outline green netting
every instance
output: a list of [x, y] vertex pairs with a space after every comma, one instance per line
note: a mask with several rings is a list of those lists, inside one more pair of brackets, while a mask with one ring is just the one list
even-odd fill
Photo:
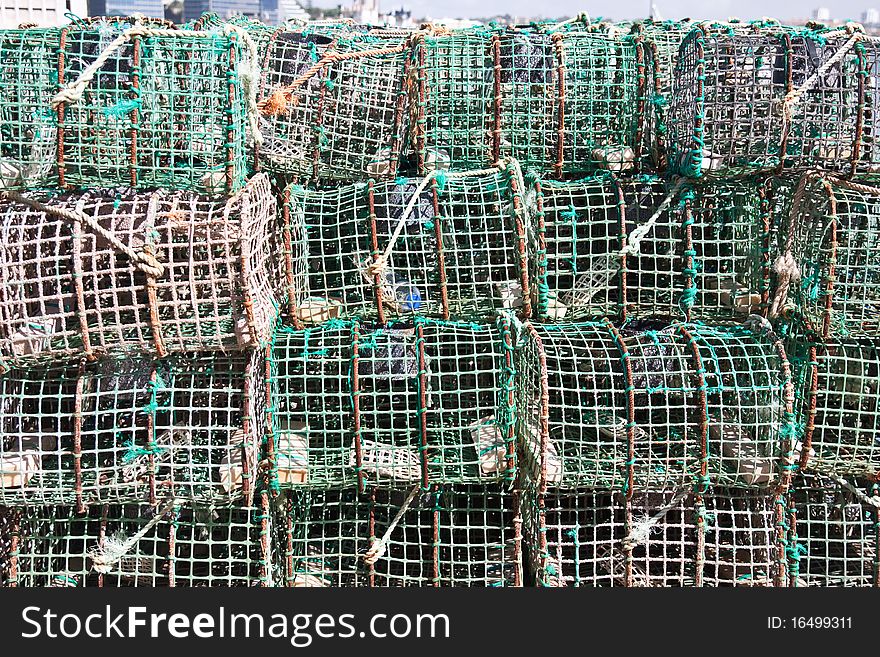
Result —
[[646, 176], [619, 180], [606, 174], [569, 182], [535, 180], [527, 197], [535, 219], [529, 225], [530, 275], [536, 295], [536, 316], [542, 320], [576, 320], [605, 315], [623, 319], [654, 316], [681, 317], [690, 320], [740, 320], [764, 307], [770, 274], [770, 260], [764, 257], [771, 239], [762, 185], [756, 181], [715, 182], [697, 185], [681, 182], [671, 184], [658, 177]]
[[281, 502], [282, 511], [273, 525], [277, 538], [275, 555], [282, 559], [279, 580], [288, 587], [322, 587], [455, 586], [502, 587], [523, 585], [518, 525], [518, 492], [505, 492], [496, 487], [434, 486], [425, 492], [416, 486], [415, 490], [403, 488], [375, 488], [362, 493], [350, 488], [324, 491], [291, 491]]
[[584, 491], [576, 493], [538, 495], [531, 489], [523, 495], [523, 540], [533, 581], [537, 586], [558, 587], [678, 587], [709, 586], [767, 587], [785, 584], [785, 546], [776, 527], [777, 508], [773, 496], [758, 492], [718, 489], [699, 496], [685, 490], [650, 493], [637, 492], [630, 498], [618, 493]]
[[799, 446], [793, 410], [794, 392], [788, 362], [779, 339], [771, 332], [754, 326], [711, 326], [696, 324], [634, 323], [618, 329], [606, 322], [538, 326], [526, 323], [517, 357], [517, 433], [524, 457], [522, 466], [540, 487], [563, 488], [588, 487], [632, 491], [694, 486], [698, 491], [708, 485], [766, 488], [786, 481]]
[[668, 134], [668, 108], [673, 86], [674, 73], [680, 47], [685, 38], [693, 28], [693, 22], [688, 19], [678, 20], [654, 21], [649, 19], [637, 22], [629, 28], [634, 33], [639, 35], [644, 45], [646, 65], [650, 72], [649, 79], [653, 84], [653, 89], [648, 89], [646, 110], [643, 118], [645, 125], [643, 139], [644, 152], [650, 154], [650, 160], [659, 171], [665, 169], [667, 156], [666, 149]]
[[514, 419], [514, 369], [510, 326], [507, 318], [500, 318], [496, 327], [418, 319], [411, 323], [393, 323], [386, 327], [372, 328], [359, 322], [334, 321], [317, 328], [300, 331], [281, 329], [276, 334], [270, 358], [269, 401], [273, 434], [267, 443], [271, 485], [275, 487], [367, 485], [368, 481], [402, 485], [512, 480], [515, 472]]
[[815, 333], [795, 324], [787, 347], [797, 371], [798, 410], [799, 422], [804, 428], [803, 442], [805, 450], [799, 462], [802, 469], [829, 475], [839, 475], [869, 478], [876, 477], [880, 471], [880, 346], [876, 338], [829, 339], [823, 342]]
[[[255, 176], [238, 196], [220, 202], [186, 192], [134, 193], [123, 188], [53, 196], [30, 192], [24, 202], [0, 201], [0, 358], [8, 366], [123, 350], [159, 353], [187, 351], [239, 350], [268, 342], [279, 308], [279, 276], [269, 235], [275, 234], [276, 206], [266, 175]], [[121, 242], [123, 249], [108, 240], [107, 234]]]
[[760, 171], [819, 168], [844, 173], [874, 174], [880, 161], [877, 114], [880, 103], [880, 89], [873, 81], [880, 65], [880, 38], [851, 32], [784, 26], [767, 22], [748, 24], [711, 24], [695, 27], [683, 43], [677, 64], [669, 113], [670, 165], [687, 175], [722, 177]]
[[254, 495], [259, 447], [265, 434], [265, 365], [260, 353], [231, 357], [194, 356], [155, 361], [105, 358], [93, 364], [58, 366], [13, 371], [0, 378], [0, 505], [76, 504], [79, 508], [100, 503], [155, 502], [173, 493], [178, 499], [214, 503], [225, 503]]
[[842, 338], [880, 335], [880, 267], [877, 263], [880, 252], [880, 189], [849, 181], [808, 174], [797, 181], [786, 181], [794, 196], [780, 232], [780, 251], [787, 257], [793, 259], [793, 278], [777, 275], [776, 295], [781, 311], [786, 299], [798, 308], [808, 322], [825, 338]]
[[463, 172], [435, 172], [422, 179], [400, 178], [393, 182], [369, 182], [318, 191], [292, 186], [286, 191], [283, 240], [286, 245], [290, 311], [295, 323], [313, 323], [336, 317], [378, 317], [380, 321], [397, 316], [419, 316], [485, 320], [503, 308], [522, 308], [526, 315], [529, 302], [525, 238], [526, 211], [522, 199], [522, 178], [515, 162], [490, 170]]
[[373, 37], [300, 28], [274, 32], [266, 45], [259, 91], [260, 125], [266, 139], [259, 150], [259, 161], [267, 170], [306, 178], [351, 180], [360, 177], [394, 177], [402, 153], [409, 120], [408, 103], [408, 80], [411, 57], [406, 39], [399, 36]]
[[694, 22], [689, 19], [677, 20], [656, 20], [646, 19], [635, 23], [630, 29], [641, 36], [648, 49], [654, 53], [656, 66], [654, 82], [660, 95], [667, 97], [672, 93], [675, 67], [680, 48], [684, 40], [694, 27]]
[[[202, 14], [197, 20], [181, 25], [181, 29], [185, 30], [206, 31], [214, 31], [221, 30], [227, 25], [233, 25], [241, 28], [250, 36], [256, 48], [258, 55], [263, 54], [270, 38], [275, 32], [285, 28], [275, 25], [270, 25], [243, 15], [232, 15], [222, 19], [219, 14], [212, 12]], [[257, 62], [262, 66], [262, 60]]]
[[61, 506], [6, 510], [16, 543], [15, 550], [4, 559], [0, 551], [0, 585], [23, 587], [150, 587], [271, 586], [271, 546], [269, 540], [269, 508], [201, 507], [193, 508], [183, 504], [173, 504], [158, 510], [150, 506], [127, 505], [122, 506], [104, 505], [79, 515], [72, 507]]
[[877, 512], [880, 507], [880, 490], [877, 483], [855, 482], [806, 475], [795, 478], [793, 483], [787, 521], [788, 529], [789, 585], [798, 587], [813, 586], [880, 587], [880, 517]]
[[591, 32], [571, 23], [556, 30], [511, 29], [506, 31], [480, 28], [424, 37], [418, 43], [414, 55], [418, 63], [415, 144], [420, 172], [450, 163], [453, 168], [473, 168], [487, 165], [503, 157], [515, 157], [526, 165], [559, 175], [599, 168], [632, 169], [639, 161], [641, 118], [645, 110], [647, 75], [642, 44], [633, 36]]
[[[137, 33], [114, 49], [106, 50], [131, 25], [115, 21], [98, 21], [52, 29], [0, 30], [0, 94], [5, 99], [0, 108], [0, 181], [5, 188], [130, 186], [190, 189], [213, 194], [234, 193], [245, 183], [248, 106], [244, 79], [253, 66], [241, 32], [188, 32], [151, 26], [158, 34]], [[68, 94], [66, 102], [52, 103], [61, 88], [76, 96], [70, 86], [104, 53], [109, 57], [86, 82], [78, 100]]]

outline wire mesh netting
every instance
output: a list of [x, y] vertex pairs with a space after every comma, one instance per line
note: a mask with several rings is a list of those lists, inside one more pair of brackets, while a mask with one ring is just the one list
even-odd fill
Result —
[[499, 168], [477, 172], [435, 172], [421, 179], [400, 178], [392, 182], [370, 182], [317, 191], [291, 185], [287, 190], [284, 206], [284, 228], [290, 313], [296, 323], [310, 324], [338, 317], [376, 317], [383, 323], [387, 317], [414, 316], [485, 320], [503, 308], [521, 308], [526, 316], [530, 311], [525, 236], [526, 210], [522, 200], [523, 181], [516, 163], [505, 163]]
[[880, 335], [880, 268], [877, 264], [880, 239], [880, 188], [849, 181], [811, 174], [807, 174], [797, 181], [787, 181], [793, 197], [785, 223], [780, 232], [785, 241], [780, 247], [784, 255], [792, 260], [792, 271], [782, 270], [784, 276], [777, 275], [776, 295], [780, 299], [775, 305], [781, 312], [787, 299], [824, 338], [842, 338]]
[[817, 168], [844, 173], [877, 173], [880, 162], [877, 110], [880, 105], [880, 89], [875, 82], [880, 62], [880, 39], [855, 31], [789, 27], [766, 21], [747, 24], [704, 24], [695, 28], [684, 41], [678, 61], [669, 113], [670, 145], [670, 165], [689, 176], [726, 176], [761, 171]]
[[360, 177], [394, 177], [409, 123], [408, 94], [410, 55], [407, 40], [400, 36], [378, 37], [305, 28], [275, 31], [266, 45], [260, 89], [260, 123], [265, 140], [259, 151], [260, 162], [270, 171], [319, 180], [334, 179], [349, 180]]
[[880, 543], [879, 489], [877, 483], [858, 482], [854, 485], [844, 480], [843, 485], [833, 478], [805, 475], [794, 478], [788, 512], [789, 556], [789, 586], [839, 586], [880, 587], [880, 558], [877, 547]]
[[9, 366], [83, 355], [91, 357], [115, 349], [159, 353], [199, 350], [236, 350], [267, 343], [280, 306], [275, 291], [280, 287], [268, 235], [275, 233], [276, 206], [266, 175], [255, 176], [238, 196], [220, 202], [186, 192], [134, 193], [123, 189], [101, 190], [57, 196], [31, 194], [24, 199], [0, 201], [0, 356]]
[[638, 21], [630, 27], [618, 23], [617, 28], [628, 29], [639, 35], [644, 45], [645, 63], [649, 73], [649, 80], [654, 87], [646, 90], [647, 102], [642, 119], [645, 125], [643, 139], [643, 152], [649, 155], [650, 161], [659, 171], [666, 168], [668, 129], [668, 105], [672, 92], [674, 73], [680, 46], [693, 27], [693, 22], [688, 19], [679, 21], [669, 20], [648, 20]]
[[154, 502], [170, 492], [181, 499], [212, 503], [252, 498], [256, 485], [258, 450], [265, 434], [264, 362], [260, 354], [232, 357], [196, 356], [155, 361], [105, 358], [96, 363], [15, 370], [0, 378], [0, 504], [15, 505], [75, 504], [80, 509], [97, 503]]
[[687, 490], [650, 493], [637, 492], [629, 499], [623, 494], [595, 491], [537, 496], [531, 491], [523, 496], [523, 539], [532, 577], [538, 586], [563, 587], [646, 587], [725, 586], [766, 587], [783, 584], [785, 569], [785, 553], [778, 536], [774, 496], [759, 492], [716, 489], [699, 498]]
[[765, 306], [770, 274], [769, 260], [763, 257], [771, 240], [762, 184], [756, 181], [715, 182], [693, 186], [680, 180], [674, 184], [654, 176], [620, 179], [604, 174], [575, 181], [534, 180], [527, 198], [535, 218], [529, 223], [530, 275], [536, 297], [535, 316], [543, 321], [587, 319], [598, 316], [615, 316], [622, 319], [654, 316], [683, 317], [692, 320], [741, 320]]
[[292, 491], [280, 500], [281, 511], [273, 526], [278, 538], [276, 553], [283, 561], [278, 579], [290, 587], [323, 587], [456, 586], [505, 587], [522, 585], [521, 539], [517, 492], [505, 492], [496, 487], [454, 486], [433, 486], [427, 489], [372, 488], [362, 493], [350, 488], [322, 491]]
[[[245, 184], [248, 105], [242, 77], [250, 73], [249, 51], [239, 33], [181, 31], [109, 20], [49, 29], [0, 30], [0, 92], [4, 96], [0, 117], [3, 188], [16, 188], [117, 186], [185, 188], [212, 194], [234, 193]], [[121, 45], [117, 39], [130, 28], [136, 30]], [[82, 76], [83, 86], [69, 87]]]
[[[258, 64], [262, 64], [262, 60], [259, 55], [263, 53], [272, 35], [277, 31], [284, 28], [279, 26], [266, 24], [261, 21], [242, 15], [232, 15], [225, 18], [214, 12], [208, 12], [202, 14], [197, 20], [182, 24], [180, 29], [200, 31], [221, 31], [226, 25], [233, 25], [241, 28], [249, 35], [255, 46], [258, 55]], [[293, 21], [285, 24], [293, 25]]]
[[271, 546], [268, 539], [270, 531], [269, 508], [193, 507], [182, 504], [171, 504], [159, 509], [144, 505], [102, 505], [80, 515], [71, 506], [37, 507], [13, 511], [9, 523], [14, 526], [16, 550], [3, 564], [0, 552], [0, 573], [2, 585], [24, 587], [144, 587], [271, 586]]
[[861, 338], [821, 340], [813, 330], [795, 323], [787, 348], [797, 368], [798, 419], [803, 429], [804, 452], [798, 458], [800, 468], [828, 475], [860, 477], [869, 479], [877, 476], [880, 471], [880, 344], [876, 338]]
[[569, 489], [579, 486], [631, 490], [715, 485], [768, 488], [786, 479], [792, 459], [799, 453], [791, 371], [782, 345], [772, 332], [752, 326], [711, 326], [696, 324], [634, 323], [618, 330], [607, 321], [603, 323], [525, 325], [524, 340], [517, 353], [517, 433], [525, 455], [522, 467], [542, 486]]
[[269, 382], [272, 436], [268, 442], [271, 485], [327, 487], [380, 482], [384, 485], [422, 483], [488, 482], [513, 479], [515, 468], [514, 405], [514, 370], [511, 328], [506, 318], [500, 318], [497, 326], [454, 323], [418, 319], [413, 323], [397, 323], [375, 329], [357, 322], [334, 321], [318, 328], [295, 331], [279, 329], [271, 351]]
[[417, 46], [418, 78], [414, 143], [421, 172], [450, 162], [453, 168], [478, 168], [504, 157], [516, 157], [525, 165], [558, 175], [600, 168], [627, 170], [635, 167], [638, 160], [639, 133], [644, 105], [647, 79], [642, 44], [633, 36], [589, 31], [574, 23], [556, 31], [543, 28], [498, 30], [481, 27], [421, 38]]

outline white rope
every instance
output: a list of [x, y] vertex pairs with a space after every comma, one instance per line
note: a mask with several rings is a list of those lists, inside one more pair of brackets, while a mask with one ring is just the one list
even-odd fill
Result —
[[652, 516], [642, 521], [635, 523], [629, 534], [621, 541], [626, 549], [631, 549], [646, 542], [650, 535], [651, 529], [665, 517], [667, 513], [678, 506], [690, 493], [689, 489], [684, 488], [677, 493], [668, 504], [661, 508]]
[[683, 184], [685, 180], [681, 179], [676, 183], [672, 189], [649, 219], [644, 223], [638, 226], [632, 231], [627, 239], [627, 244], [620, 250], [619, 254], [622, 258], [628, 255], [638, 255], [640, 251], [640, 243], [653, 228], [659, 218], [662, 214], [669, 206]]
[[782, 102], [783, 119], [787, 126], [791, 119], [791, 110], [794, 105], [798, 103], [802, 95], [813, 87], [819, 79], [823, 77], [829, 69], [841, 61], [846, 54], [853, 48], [858, 41], [862, 40], [865, 36], [863, 32], [855, 31], [848, 41], [816, 70], [809, 78], [803, 82], [801, 86], [788, 92]]
[[93, 570], [104, 575], [111, 572], [114, 566], [151, 530], [156, 526], [169, 511], [177, 504], [177, 500], [172, 496], [161, 510], [135, 534], [126, 540], [120, 540], [116, 538], [106, 539], [104, 545], [100, 545], [90, 550], [89, 555], [92, 561]]
[[[514, 166], [514, 173], [519, 176], [519, 182], [522, 186], [522, 175], [517, 166], [505, 161], [501, 161], [494, 167], [481, 170], [454, 172], [449, 172], [445, 170], [435, 170], [423, 177], [413, 192], [409, 201], [398, 219], [390, 240], [382, 253], [374, 261], [370, 256], [363, 262], [363, 273], [366, 281], [378, 275], [384, 280], [387, 273], [388, 262], [408, 220], [419, 200], [419, 197], [431, 181], [441, 175], [445, 178], [459, 178], [486, 175], [503, 171], [509, 166]], [[396, 302], [392, 294], [391, 298], [385, 299], [390, 303]]]
[[138, 268], [151, 277], [161, 277], [164, 272], [164, 266], [156, 256], [152, 245], [147, 243], [139, 250], [135, 250], [126, 244], [112, 232], [106, 229], [94, 218], [80, 211], [47, 204], [12, 191], [2, 191], [0, 195], [0, 201], [9, 200], [20, 203], [45, 214], [65, 220], [72, 225], [78, 222], [84, 223], [97, 233], [106, 239], [114, 248], [128, 256]]
[[363, 557], [365, 563], [372, 566], [385, 554], [388, 539], [408, 509], [421, 487], [418, 485], [411, 490], [403, 504], [381, 538], [373, 538], [370, 547]]
[[862, 502], [876, 508], [880, 509], [880, 496], [868, 496], [845, 479], [841, 477], [831, 477], [834, 481], [849, 491], [858, 499]]
[[[154, 28], [137, 25], [125, 30], [104, 49], [89, 66], [85, 68], [75, 80], [69, 83], [52, 98], [50, 105], [53, 110], [57, 110], [61, 104], [69, 103], [74, 104], [81, 100], [84, 92], [100, 69], [105, 65], [112, 55], [134, 37], [178, 37], [213, 38], [215, 33], [208, 31], [195, 31], [164, 28]], [[248, 118], [254, 140], [257, 145], [263, 144], [263, 137], [258, 125], [256, 80], [259, 79], [256, 46], [249, 34], [241, 27], [233, 25], [224, 25], [224, 35], [228, 37], [234, 33], [241, 38], [248, 52], [249, 70], [241, 72], [242, 83], [247, 93]]]

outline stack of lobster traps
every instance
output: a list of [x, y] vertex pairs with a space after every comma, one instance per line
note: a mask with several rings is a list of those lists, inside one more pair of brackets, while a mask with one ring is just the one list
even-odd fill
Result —
[[876, 70], [880, 42], [853, 23], [836, 30], [813, 25], [798, 29], [766, 21], [753, 24], [699, 25], [685, 38], [679, 53], [673, 97], [669, 107], [670, 161], [682, 174], [702, 180], [743, 178], [756, 175], [765, 177], [764, 200], [770, 217], [763, 225], [770, 238], [763, 249], [763, 278], [771, 282], [767, 295], [762, 291], [761, 315], [770, 320], [783, 338], [793, 374], [797, 434], [785, 466], [793, 476], [784, 503], [789, 586], [845, 585], [874, 586], [880, 585], [877, 550], [877, 489], [879, 445], [876, 438], [878, 395], [876, 383], [878, 326], [874, 309], [878, 301], [875, 278], [880, 192], [878, 184], [876, 108], [880, 99]]
[[238, 27], [199, 33], [144, 19], [107, 19], [79, 21], [61, 28], [7, 30], [0, 33], [2, 104], [2, 180], [0, 270], [0, 496], [3, 538], [0, 542], [0, 582], [10, 586], [250, 586], [269, 583], [268, 509], [258, 492], [259, 453], [265, 430], [264, 347], [269, 343], [281, 302], [272, 243], [278, 212], [267, 175], [249, 175], [247, 158], [258, 133], [248, 122], [249, 71], [254, 64], [253, 41]]
[[880, 346], [880, 172], [878, 43], [855, 25], [790, 27], [774, 22], [594, 22], [585, 17], [513, 26], [386, 28], [344, 20], [275, 25], [208, 14], [182, 27], [140, 17], [78, 20], [64, 27], [0, 30], [0, 584], [14, 586], [879, 586]]

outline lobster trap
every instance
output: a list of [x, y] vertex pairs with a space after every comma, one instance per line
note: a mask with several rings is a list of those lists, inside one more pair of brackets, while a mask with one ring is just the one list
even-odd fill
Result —
[[402, 37], [376, 37], [303, 28], [298, 30], [278, 29], [267, 40], [259, 93], [260, 124], [265, 140], [259, 150], [259, 162], [271, 171], [314, 180], [349, 180], [359, 177], [391, 178], [395, 175], [409, 122], [408, 97], [410, 58], [408, 40]]
[[158, 509], [145, 505], [102, 505], [80, 515], [71, 507], [60, 506], [7, 510], [14, 549], [0, 566], [4, 586], [19, 587], [228, 587], [272, 586], [269, 507], [193, 507], [173, 502]]
[[186, 192], [136, 193], [124, 190], [100, 190], [56, 196], [7, 193], [8, 198], [0, 204], [0, 355], [7, 366], [83, 356], [90, 358], [116, 349], [160, 354], [185, 351], [239, 350], [267, 343], [280, 306], [275, 293], [280, 286], [268, 235], [275, 233], [276, 207], [267, 176], [255, 176], [244, 190], [230, 200], [216, 201]]
[[785, 236], [780, 248], [782, 254], [775, 265], [776, 279], [773, 314], [782, 314], [790, 304], [826, 339], [880, 336], [880, 268], [877, 264], [880, 244], [880, 188], [846, 180], [806, 173], [799, 181], [786, 180], [792, 196], [787, 221], [780, 232]]
[[669, 114], [670, 164], [686, 175], [722, 177], [762, 171], [816, 168], [846, 174], [877, 174], [880, 163], [877, 110], [880, 105], [880, 87], [876, 84], [880, 59], [880, 39], [858, 31], [784, 27], [774, 23], [761, 22], [748, 24], [707, 24], [696, 26], [681, 45]]
[[333, 321], [321, 327], [300, 331], [278, 330], [269, 357], [270, 430], [267, 450], [270, 470], [269, 481], [272, 487], [323, 487], [356, 485], [363, 491], [368, 484], [401, 485], [471, 482], [512, 481], [515, 474], [513, 350], [509, 320], [502, 316], [496, 326], [441, 322], [422, 319], [377, 328], [354, 322]]
[[279, 517], [274, 523], [277, 554], [283, 558], [277, 579], [289, 587], [362, 587], [449, 586], [499, 587], [522, 586], [521, 537], [517, 492], [505, 492], [496, 487], [460, 486], [431, 486], [426, 492], [417, 485], [413, 488], [372, 488], [362, 493], [350, 488], [321, 491], [298, 490], [289, 492], [279, 500]]
[[880, 587], [880, 517], [877, 512], [880, 507], [880, 490], [877, 483], [859, 483], [855, 485], [842, 479], [806, 475], [795, 478], [791, 492], [788, 511], [789, 571], [789, 586], [811, 586]]
[[259, 139], [248, 123], [253, 117], [248, 88], [255, 64], [251, 44], [241, 28], [196, 32], [111, 20], [72, 24], [58, 29], [21, 29], [0, 31], [0, 92], [4, 99], [0, 113], [0, 184], [7, 189], [58, 187], [71, 188], [128, 186], [188, 189], [214, 195], [235, 193], [244, 185], [247, 173], [246, 150], [250, 138]]
[[522, 198], [523, 182], [516, 162], [506, 162], [493, 169], [476, 172], [433, 172], [421, 179], [400, 178], [394, 181], [358, 183], [329, 190], [310, 190], [291, 185], [285, 192], [282, 239], [285, 244], [289, 308], [294, 323], [300, 325], [353, 316], [378, 318], [381, 323], [394, 317], [422, 316], [449, 319], [488, 319], [502, 308], [518, 308], [528, 316], [530, 309], [525, 234], [526, 212]]
[[642, 43], [634, 36], [592, 31], [576, 23], [553, 27], [517, 28], [502, 31], [483, 27], [421, 37], [416, 43], [417, 84], [413, 141], [420, 173], [448, 163], [454, 168], [480, 168], [507, 156], [554, 176], [602, 168], [620, 171], [634, 169], [640, 162], [641, 133], [648, 76]]
[[771, 239], [769, 208], [762, 185], [756, 181], [734, 181], [692, 185], [681, 180], [673, 185], [654, 175], [620, 179], [606, 173], [569, 182], [533, 179], [526, 199], [535, 217], [529, 225], [530, 276], [535, 294], [535, 316], [543, 321], [562, 320], [573, 321], [611, 315], [623, 320], [648, 317], [683, 317], [687, 320], [739, 320], [766, 307], [770, 277], [768, 249]]
[[231, 357], [202, 356], [161, 360], [104, 358], [95, 363], [15, 370], [0, 378], [0, 504], [13, 506], [32, 505], [74, 505], [78, 510], [101, 503], [156, 502], [170, 493], [183, 500], [222, 504], [239, 499], [252, 500], [257, 482], [258, 450], [265, 434], [264, 361], [260, 353]]
[[533, 490], [523, 496], [523, 539], [531, 576], [537, 586], [554, 587], [767, 587], [784, 585], [786, 569], [784, 537], [779, 536], [775, 496], [760, 492], [717, 489], [698, 496], [688, 489], [651, 493], [636, 492], [628, 498], [626, 494], [594, 491], [561, 494], [553, 493], [538, 495]]
[[797, 365], [798, 419], [803, 428], [803, 451], [797, 460], [800, 469], [825, 475], [873, 479], [880, 473], [880, 345], [877, 338], [822, 339], [810, 326], [797, 321], [792, 325], [788, 348], [793, 362]]
[[599, 323], [536, 325], [526, 322], [515, 364], [517, 372], [517, 435], [523, 454], [521, 468], [537, 481], [539, 488], [568, 489], [583, 487], [632, 491], [715, 485], [739, 488], [770, 488], [790, 476], [790, 465], [799, 447], [794, 411], [794, 391], [789, 363], [779, 339], [767, 328], [757, 326], [636, 323], [618, 329], [607, 320]]

